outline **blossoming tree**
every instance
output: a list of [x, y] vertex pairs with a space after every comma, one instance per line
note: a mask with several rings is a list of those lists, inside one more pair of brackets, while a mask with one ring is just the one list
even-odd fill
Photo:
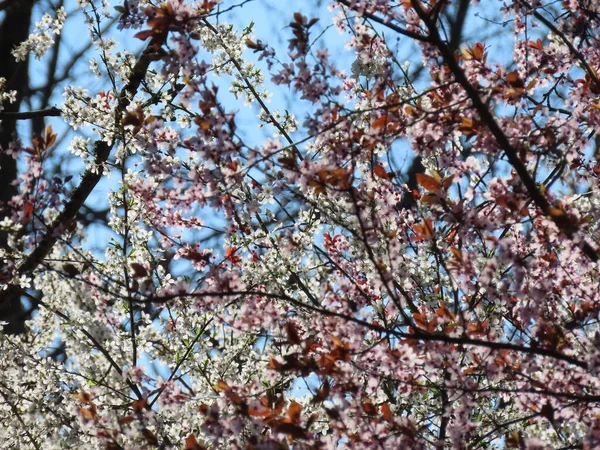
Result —
[[[36, 310], [22, 332], [0, 334], [0, 435], [3, 448], [209, 449], [596, 448], [600, 445], [600, 304], [599, 273], [600, 168], [595, 132], [600, 123], [600, 3], [593, 1], [464, 1], [331, 1], [329, 13], [316, 18], [290, 11], [284, 49], [250, 26], [238, 30], [223, 19], [242, 18], [252, 2], [126, 0], [117, 4], [79, 0], [97, 52], [89, 67], [107, 87], [98, 92], [75, 84], [65, 90], [63, 103], [49, 111], [0, 112], [0, 118], [15, 120], [60, 113], [65, 126], [49, 126], [29, 143], [17, 139], [1, 150], [20, 164], [17, 191], [4, 205], [0, 303], [17, 298]], [[30, 37], [12, 50], [18, 60], [47, 50], [65, 22], [64, 9], [42, 19]], [[91, 229], [76, 215], [92, 197], [111, 207], [102, 254], [89, 248]], [[59, 148], [60, 133], [70, 136], [69, 150], [86, 165], [79, 178], [51, 177], [44, 162]], [[119, 33], [145, 45], [140, 53], [122, 48], [102, 30], [112, 16], [119, 21]], [[332, 25], [346, 43], [349, 57], [329, 49]], [[269, 90], [293, 98], [287, 110], [271, 107]], [[1, 100], [8, 105], [19, 93], [3, 87]], [[111, 190], [104, 200], [96, 189], [109, 177]], [[259, 115], [252, 124], [243, 102]], [[410, 169], [406, 169], [407, 149], [415, 155]]]

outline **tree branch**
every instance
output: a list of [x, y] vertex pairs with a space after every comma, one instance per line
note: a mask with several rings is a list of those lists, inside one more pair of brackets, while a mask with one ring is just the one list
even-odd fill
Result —
[[453, 50], [458, 50], [461, 42], [468, 10], [471, 3], [471, 0], [460, 0], [460, 2], [458, 3], [456, 15], [451, 23], [450, 36], [450, 45]]
[[588, 364], [574, 357], [566, 355], [550, 348], [542, 347], [529, 347], [508, 342], [496, 342], [470, 338], [466, 335], [454, 337], [438, 333], [432, 333], [419, 329], [412, 332], [407, 332], [386, 328], [358, 318], [302, 302], [285, 294], [280, 294], [247, 290], [245, 291], [206, 292], [190, 293], [181, 293], [156, 297], [148, 297], [144, 299], [133, 299], [138, 303], [165, 303], [174, 299], [184, 297], [198, 298], [223, 297], [248, 296], [252, 295], [285, 301], [291, 304], [328, 317], [336, 317], [356, 324], [377, 332], [393, 336], [397, 338], [439, 342], [456, 345], [482, 347], [494, 350], [508, 350], [520, 353], [543, 356], [559, 360], [584, 369], [588, 369]]
[[57, 116], [61, 116], [62, 110], [55, 107], [51, 107], [51, 108], [39, 110], [32, 111], [16, 112], [9, 112], [11, 111], [4, 112], [0, 112], [0, 120], [4, 119], [21, 120], [37, 118], [42, 117]]
[[[359, 13], [364, 17], [365, 17], [386, 27], [398, 33], [416, 40], [424, 42], [429, 42], [429, 37], [421, 34], [410, 31], [406, 29], [393, 24], [387, 20], [381, 18], [373, 14], [366, 11], [363, 11]], [[354, 11], [356, 11], [352, 6], [350, 2], [346, 0], [336, 0], [341, 4], [345, 6]]]

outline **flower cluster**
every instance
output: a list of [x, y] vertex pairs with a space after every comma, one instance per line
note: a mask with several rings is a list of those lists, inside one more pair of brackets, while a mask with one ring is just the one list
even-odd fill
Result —
[[36, 23], [34, 32], [30, 34], [26, 40], [13, 49], [12, 53], [17, 61], [22, 61], [26, 60], [29, 54], [33, 53], [37, 59], [42, 58], [55, 42], [53, 35], [59, 35], [67, 17], [65, 9], [62, 6], [55, 11], [56, 17], [54, 18], [48, 13], [44, 14], [40, 21]]

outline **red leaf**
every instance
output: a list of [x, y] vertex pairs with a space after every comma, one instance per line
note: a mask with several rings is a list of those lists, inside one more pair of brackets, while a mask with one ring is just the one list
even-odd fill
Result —
[[37, 151], [37, 153], [38, 153], [42, 152], [45, 148], [45, 142], [41, 137], [36, 135], [32, 140], [32, 143]]
[[227, 391], [231, 389], [228, 384], [224, 381], [223, 380], [219, 380], [216, 385], [213, 386], [213, 390], [214, 389], [217, 391]]
[[471, 50], [471, 52], [473, 56], [473, 58], [479, 61], [484, 57], [485, 48], [484, 48], [483, 44], [479, 43], [476, 43]]
[[132, 262], [131, 267], [133, 270], [133, 278], [142, 278], [148, 276], [148, 272], [146, 268], [141, 264], [137, 263], [133, 263]]
[[235, 247], [228, 247], [225, 252], [225, 260], [231, 261], [230, 262], [234, 265], [238, 265], [238, 263], [243, 259], [235, 254], [238, 248], [234, 246]]
[[463, 59], [468, 60], [473, 60], [485, 62], [486, 54], [484, 45], [481, 43], [476, 43], [473, 47], [461, 48]]
[[26, 217], [28, 217], [32, 216], [34, 211], [34, 207], [32, 203], [31, 202], [27, 202], [24, 204], [24, 208], [23, 208], [26, 215]]
[[447, 305], [443, 302], [440, 304], [440, 308], [437, 309], [435, 313], [438, 317], [446, 317], [453, 321], [454, 319], [455, 321], [455, 314], [451, 311], [449, 309]]
[[149, 444], [153, 446], [158, 446], [159, 442], [157, 438], [153, 432], [146, 428], [145, 428], [141, 430], [144, 437], [148, 443]]
[[391, 421], [393, 417], [391, 409], [388, 403], [383, 403], [380, 407], [383, 419], [387, 421]]
[[207, 450], [207, 447], [201, 444], [199, 444], [194, 434], [190, 434], [186, 439], [185, 441], [185, 445], [184, 450]]
[[377, 410], [370, 399], [366, 399], [368, 400], [364, 401], [362, 407], [366, 414], [371, 415], [375, 415], [377, 414]]
[[519, 76], [518, 72], [514, 71], [512, 71], [506, 75], [506, 82], [512, 87], [514, 87], [519, 88], [524, 86], [524, 82], [523, 81]]
[[86, 392], [80, 392], [82, 393], [74, 394], [73, 393], [73, 397], [81, 403], [84, 404], [89, 404], [92, 399], [92, 395]]
[[416, 234], [413, 240], [418, 242], [432, 237], [434, 232], [434, 226], [432, 221], [430, 218], [426, 218], [423, 224], [418, 224], [411, 227]]
[[460, 249], [453, 247], [451, 247], [450, 250], [456, 259], [462, 261], [462, 252]]
[[453, 176], [449, 176], [449, 177], [443, 179], [442, 182], [442, 186], [444, 189], [448, 189], [452, 183], [453, 181]]
[[438, 192], [443, 186], [432, 177], [428, 175], [421, 173], [416, 173], [416, 177], [418, 184], [424, 188], [429, 191]]
[[245, 405], [246, 403], [242, 397], [231, 389], [225, 393], [226, 396], [231, 402], [232, 403], [236, 405]]
[[378, 165], [376, 165], [375, 167], [374, 165], [373, 171], [375, 175], [383, 179], [388, 180], [390, 179], [390, 177], [388, 173], [382, 166]]
[[400, 124], [387, 115], [383, 115], [375, 119], [371, 124], [372, 128], [377, 131], [383, 130], [388, 133], [391, 133], [399, 130]]
[[250, 416], [257, 417], [268, 417], [272, 415], [273, 411], [268, 407], [262, 404], [264, 402], [260, 402], [262, 403], [258, 405], [257, 406], [255, 402], [251, 402], [248, 406], [248, 413]]
[[118, 420], [118, 422], [120, 425], [124, 425], [132, 422], [136, 419], [135, 418], [134, 416], [127, 416]]
[[389, 125], [391, 122], [390, 116], [382, 115], [376, 119], [371, 123], [371, 127], [375, 129], [382, 129]]
[[421, 328], [427, 328], [428, 322], [426, 315], [419, 313], [414, 313], [413, 316], [416, 325]]
[[300, 423], [301, 419], [302, 406], [298, 403], [294, 401], [292, 401], [289, 406], [288, 409], [287, 414], [290, 419], [292, 423], [296, 424], [296, 425]]
[[295, 325], [291, 322], [286, 322], [285, 327], [286, 333], [288, 337], [288, 342], [291, 344], [297, 345], [301, 343], [301, 340], [298, 333]]
[[421, 202], [427, 204], [432, 205], [436, 205], [441, 204], [441, 200], [440, 197], [435, 194], [426, 194], [421, 197]]
[[147, 398], [143, 398], [139, 400], [134, 400], [132, 403], [132, 407], [133, 411], [137, 414], [140, 414], [146, 406], [147, 404]]
[[270, 369], [278, 371], [282, 370], [283, 364], [282, 364], [274, 358], [271, 358], [271, 359], [268, 365], [266, 366]]
[[153, 36], [153, 30], [144, 30], [140, 32], [139, 32], [134, 35], [134, 38], [137, 38], [141, 40], [145, 40]]
[[95, 409], [91, 408], [80, 408], [79, 411], [82, 417], [87, 420], [93, 420], [95, 419], [97, 415]]
[[52, 125], [48, 125], [46, 126], [44, 136], [45, 140], [44, 145], [45, 143], [45, 148], [48, 148], [54, 144], [56, 140], [57, 135], [53, 133]]
[[542, 40], [538, 38], [537, 41], [529, 41], [527, 45], [530, 48], [538, 50], [543, 50], [544, 47], [543, 44]]

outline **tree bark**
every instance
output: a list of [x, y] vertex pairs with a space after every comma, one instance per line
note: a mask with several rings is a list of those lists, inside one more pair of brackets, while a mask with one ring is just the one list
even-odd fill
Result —
[[[17, 62], [11, 53], [13, 48], [28, 37], [35, 0], [20, 0], [11, 2], [6, 6], [4, 19], [0, 27], [0, 77], [5, 78], [7, 82], [6, 91], [14, 90], [17, 92], [16, 101], [12, 103], [3, 104], [5, 112], [18, 112], [22, 103], [28, 83], [28, 60]], [[24, 325], [27, 315], [20, 296], [15, 289], [9, 289], [0, 293], [0, 320], [9, 323], [3, 328], [6, 333], [16, 334], [24, 331]], [[16, 193], [14, 182], [17, 176], [17, 170], [16, 161], [10, 156], [0, 152], [0, 217], [11, 215], [7, 203]], [[17, 136], [17, 120], [5, 118], [0, 125], [0, 145], [4, 150]], [[8, 236], [5, 232], [0, 232], [0, 248], [6, 248]], [[0, 261], [0, 274], [6, 266], [6, 261]]]

